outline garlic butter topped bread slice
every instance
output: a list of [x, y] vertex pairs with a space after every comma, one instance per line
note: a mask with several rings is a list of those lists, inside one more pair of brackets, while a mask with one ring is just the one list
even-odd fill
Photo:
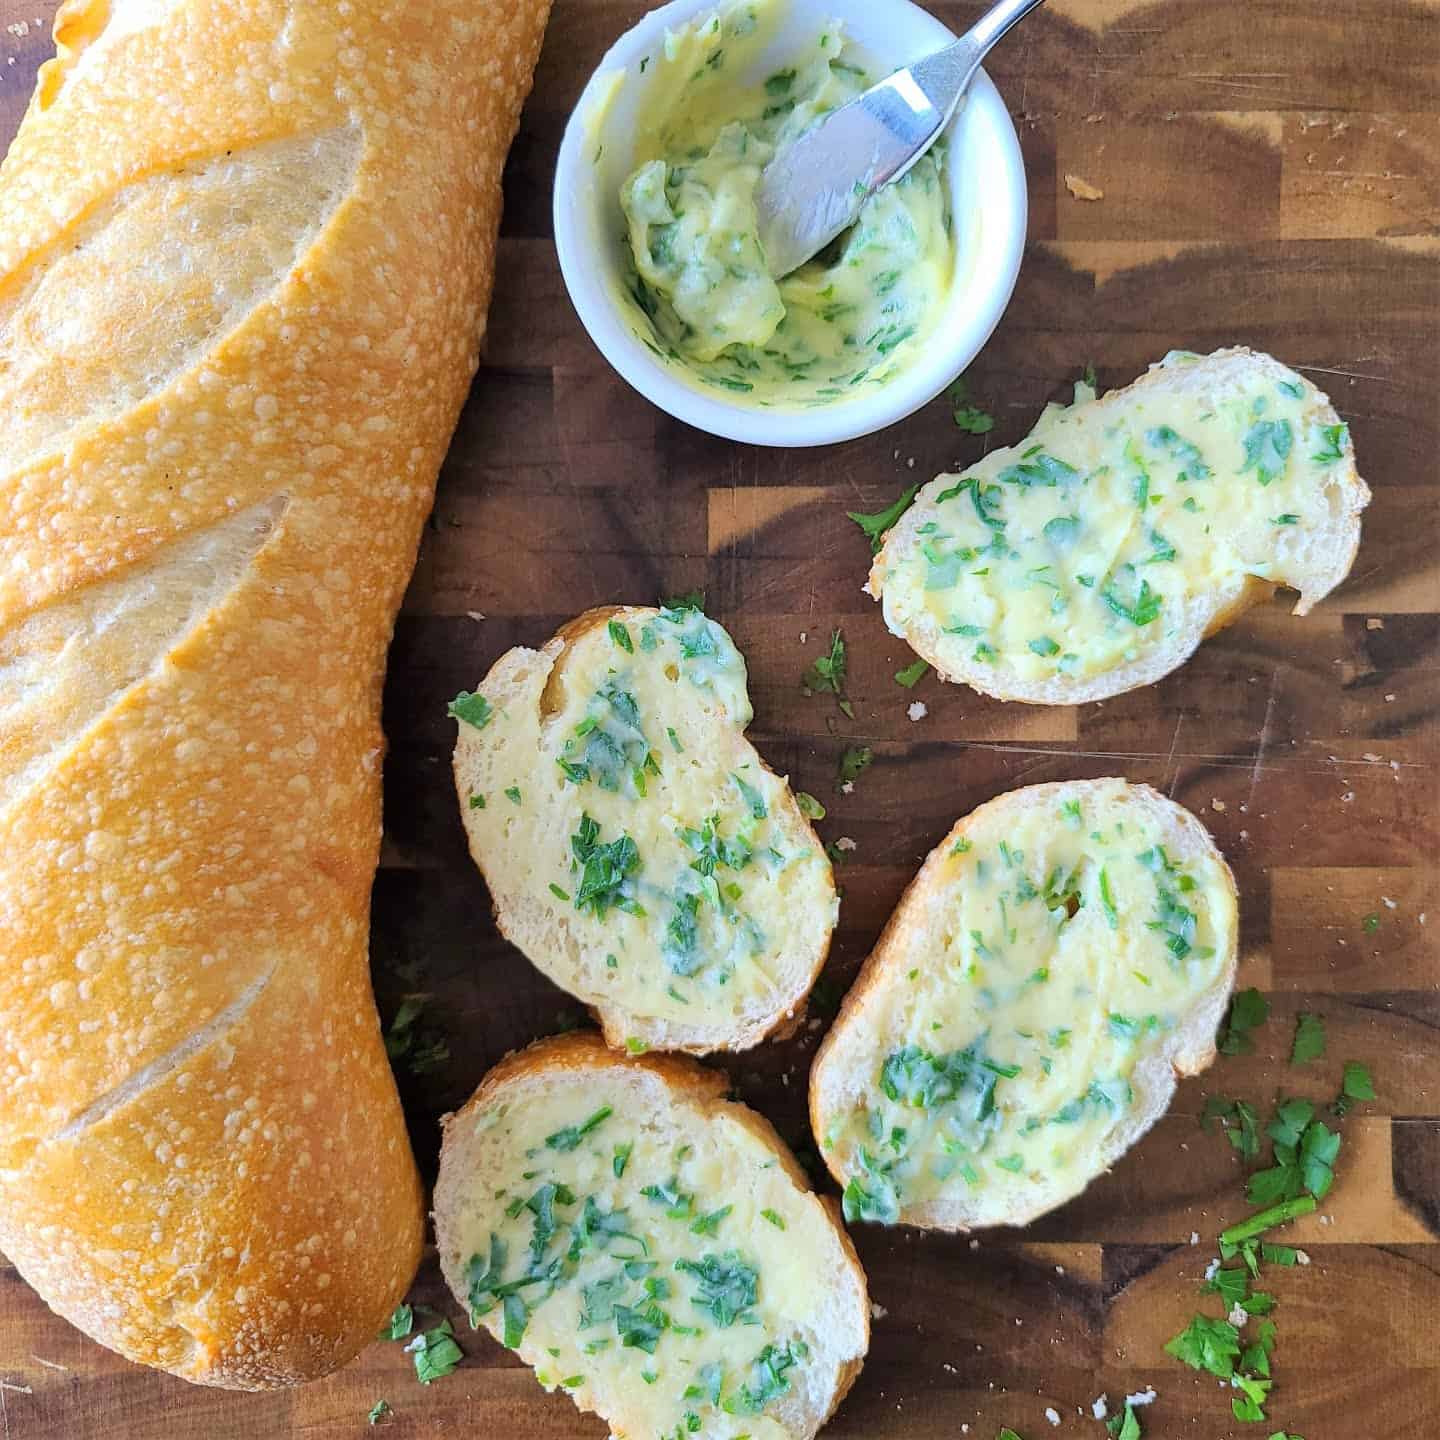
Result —
[[961, 475], [937, 477], [889, 532], [873, 564], [867, 590], [882, 602], [886, 622], [943, 676], [1000, 698], [1042, 703], [1074, 703], [1108, 697], [1155, 680], [1184, 663], [1202, 640], [1282, 585], [1300, 592], [1294, 612], [1302, 616], [1346, 577], [1356, 552], [1368, 489], [1358, 476], [1347, 428], [1315, 386], [1267, 355], [1232, 348], [1203, 357], [1176, 351], [1129, 387], [1097, 399], [1082, 385], [1072, 406], [1050, 406], [1022, 444], [992, 452]]
[[623, 1058], [591, 1035], [574, 1034], [542, 1042], [501, 1062], [458, 1114], [447, 1118], [435, 1198], [436, 1233], [443, 1274], [474, 1321], [520, 1355], [548, 1390], [563, 1386], [582, 1410], [597, 1410], [620, 1440], [741, 1440], [797, 1440], [814, 1435], [858, 1375], [868, 1343], [869, 1309], [864, 1275], [832, 1204], [812, 1194], [802, 1172], [770, 1124], [745, 1106], [721, 1101], [726, 1077], [681, 1057]]
[[454, 773], [472, 854], [489, 884], [500, 929], [550, 978], [595, 1009], [610, 1044], [697, 1051], [754, 1046], [770, 1031], [795, 1021], [826, 954], [838, 907], [830, 863], [784, 780], [772, 774], [743, 735], [751, 716], [744, 661], [725, 630], [694, 607], [624, 608], [591, 611], [570, 623], [541, 650], [513, 649], [496, 663], [475, 695], [463, 694], [450, 707], [459, 722]]
[[1107, 779], [1033, 786], [1000, 796], [961, 820], [929, 857], [902, 899], [817, 1056], [811, 1076], [811, 1119], [824, 1160], [843, 1187], [846, 1218], [957, 1229], [1000, 1224], [1021, 1225], [1078, 1194], [1145, 1132], [1168, 1107], [1178, 1075], [1196, 1074], [1214, 1059], [1214, 1035], [1232, 988], [1237, 956], [1237, 905], [1232, 873], [1195, 817], [1148, 787]]

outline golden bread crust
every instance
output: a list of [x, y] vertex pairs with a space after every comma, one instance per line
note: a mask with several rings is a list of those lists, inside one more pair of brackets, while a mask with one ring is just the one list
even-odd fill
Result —
[[[421, 1255], [423, 1202], [373, 1005], [367, 963], [369, 891], [380, 839], [380, 692], [386, 648], [443, 454], [473, 371], [491, 284], [503, 164], [541, 40], [547, 0], [429, 0], [421, 6], [293, 0], [69, 0], [56, 17], [57, 46], [0, 174], [0, 468], [0, 683], [30, 665], [49, 615], [73, 616], [73, 642], [49, 655], [43, 682], [0, 693], [0, 1247], [57, 1311], [124, 1355], [204, 1383], [255, 1389], [321, 1376], [355, 1355], [403, 1292]], [[194, 562], [193, 607], [181, 605], [181, 557], [199, 545], [215, 552]]]

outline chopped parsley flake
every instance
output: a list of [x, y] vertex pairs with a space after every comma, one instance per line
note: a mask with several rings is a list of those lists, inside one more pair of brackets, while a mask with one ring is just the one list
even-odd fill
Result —
[[463, 691], [449, 703], [447, 710], [448, 715], [478, 730], [484, 728], [492, 717], [493, 709], [482, 694]]
[[918, 484], [909, 486], [892, 505], [872, 514], [847, 512], [847, 517], [859, 526], [870, 541], [872, 553], [878, 553], [885, 534], [900, 518], [911, 505], [919, 488]]

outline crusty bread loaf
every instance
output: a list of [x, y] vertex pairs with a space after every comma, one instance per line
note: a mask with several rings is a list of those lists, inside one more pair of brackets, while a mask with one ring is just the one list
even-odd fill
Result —
[[929, 856], [886, 926], [813, 1063], [810, 1094], [812, 1124], [822, 1155], [845, 1191], [846, 1217], [956, 1230], [992, 1225], [1022, 1225], [1073, 1197], [1128, 1149], [1166, 1111], [1177, 1079], [1208, 1067], [1236, 971], [1238, 923], [1233, 875], [1204, 828], [1190, 813], [1146, 786], [1106, 779], [1032, 786], [1002, 795], [961, 820]]
[[442, 1272], [455, 1295], [479, 1324], [533, 1367], [548, 1390], [562, 1385], [582, 1410], [597, 1410], [622, 1440], [694, 1434], [713, 1440], [806, 1440], [821, 1427], [858, 1375], [869, 1341], [866, 1280], [832, 1201], [815, 1196], [791, 1153], [767, 1121], [743, 1105], [724, 1102], [725, 1077], [683, 1057], [622, 1058], [592, 1034], [576, 1033], [539, 1043], [500, 1062], [461, 1111], [446, 1118], [434, 1215]]
[[488, 881], [499, 927], [546, 975], [594, 1009], [611, 1045], [696, 1051], [746, 1048], [797, 1022], [827, 952], [838, 908], [830, 862], [783, 778], [775, 776], [743, 735], [751, 717], [744, 660], [723, 628], [693, 608], [615, 607], [588, 612], [564, 627], [542, 650], [513, 649], [498, 660], [476, 692], [451, 706], [458, 723], [454, 773], [472, 854]]
[[538, 48], [546, 1], [68, 0], [55, 20], [56, 47], [0, 174], [0, 1099], [0, 1247], [56, 1310], [123, 1355], [208, 1384], [259, 1389], [327, 1373], [359, 1350], [409, 1282], [422, 1247], [422, 1198], [377, 1023], [367, 968], [369, 890], [378, 852], [382, 662], [441, 458], [473, 370], [491, 282], [503, 163]]
[[946, 678], [1006, 700], [1063, 705], [1102, 699], [1152, 682], [1182, 664], [1205, 638], [1284, 585], [1300, 592], [1294, 613], [1304, 615], [1346, 577], [1355, 556], [1369, 491], [1358, 476], [1348, 430], [1318, 388], [1268, 355], [1232, 348], [1204, 357], [1176, 351], [1131, 385], [1098, 398], [1079, 392], [1073, 406], [1050, 406], [1024, 442], [994, 451], [960, 475], [932, 480], [888, 533], [872, 567], [866, 591], [882, 602], [886, 624]]

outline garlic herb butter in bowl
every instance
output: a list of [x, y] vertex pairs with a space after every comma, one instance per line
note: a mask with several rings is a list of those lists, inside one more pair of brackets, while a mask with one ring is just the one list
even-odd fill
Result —
[[905, 178], [874, 196], [855, 225], [812, 261], [780, 280], [770, 274], [757, 234], [754, 193], [765, 164], [789, 141], [888, 72], [947, 42], [951, 32], [908, 0], [681, 0], [651, 14], [616, 44], [586, 89], [562, 144], [555, 194], [556, 243], [570, 296], [593, 339], [624, 378], [666, 411], [712, 433], [775, 446], [815, 445], [872, 432], [898, 420], [938, 394], [973, 357], [996, 324], [1014, 285], [1025, 231], [1025, 190], [1019, 151], [1003, 102], [983, 74], [940, 142]]

